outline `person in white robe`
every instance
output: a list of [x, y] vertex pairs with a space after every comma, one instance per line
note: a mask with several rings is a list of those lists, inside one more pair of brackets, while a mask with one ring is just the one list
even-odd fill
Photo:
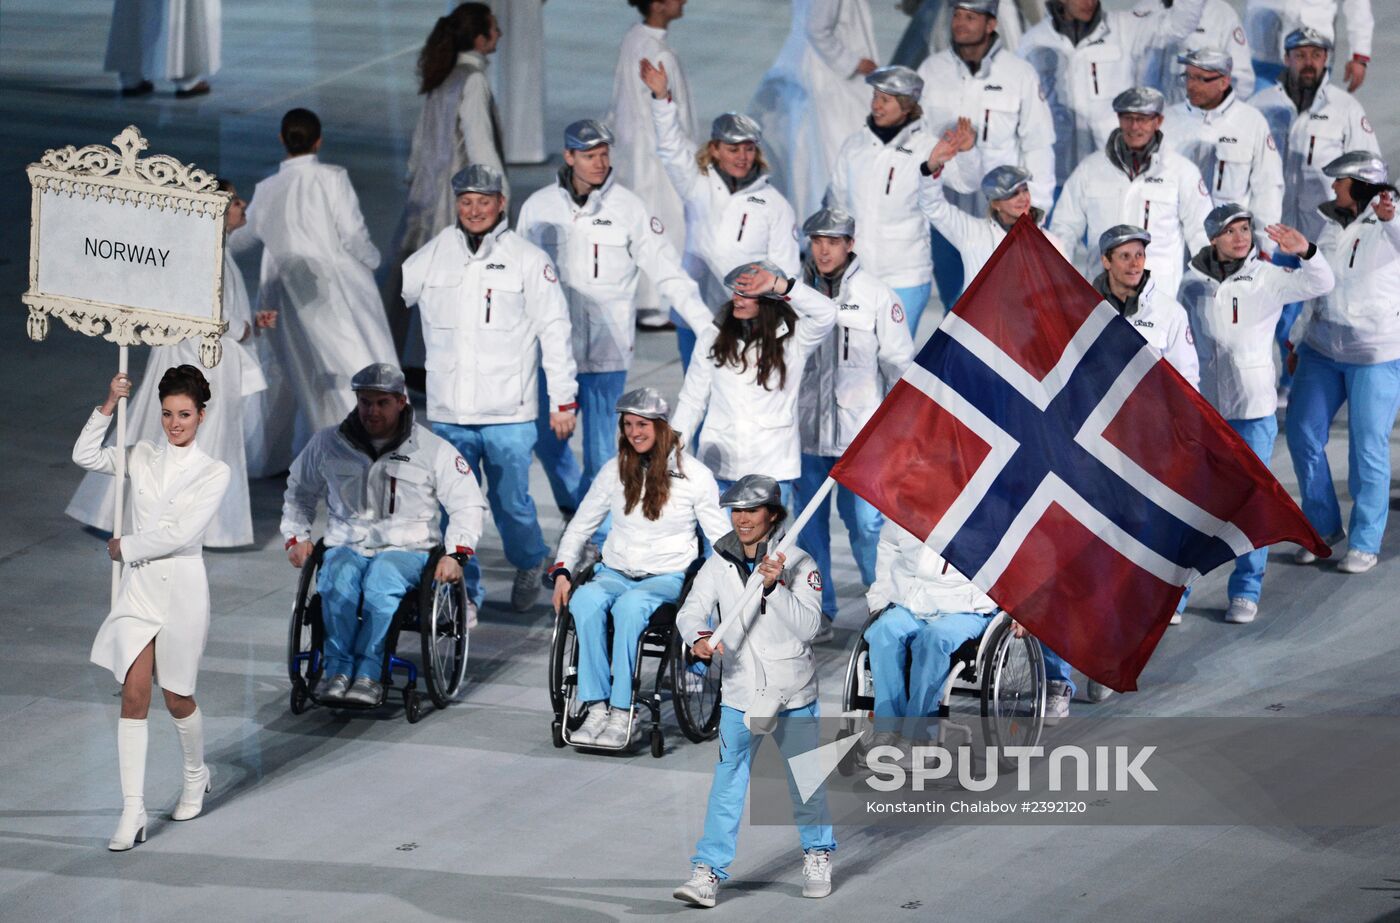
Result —
[[774, 65], [765, 75], [749, 107], [774, 154], [773, 181], [802, 216], [819, 210], [840, 147], [847, 137], [860, 128], [868, 112], [869, 92], [863, 79], [879, 65], [868, 0], [793, 0], [791, 31]]
[[171, 819], [188, 821], [202, 812], [204, 796], [212, 788], [212, 775], [204, 760], [202, 715], [194, 698], [199, 663], [207, 640], [210, 609], [208, 583], [202, 557], [202, 540], [230, 481], [229, 467], [205, 453], [195, 441], [211, 392], [207, 381], [193, 365], [167, 369], [159, 385], [164, 436], [158, 443], [141, 441], [129, 450], [103, 446], [103, 439], [119, 400], [131, 394], [131, 378], [121, 373], [112, 379], [105, 402], [92, 411], [74, 447], [72, 460], [86, 470], [116, 474], [119, 451], [124, 453], [135, 526], [132, 533], [108, 540], [107, 549], [111, 561], [123, 563], [118, 593], [92, 644], [90, 660], [109, 670], [122, 687], [117, 739], [123, 810], [108, 849], [125, 851], [146, 838], [147, 816], [143, 800], [152, 681], [156, 676], [178, 733], [184, 765], [182, 793]]
[[273, 340], [278, 366], [297, 403], [297, 422], [292, 452], [298, 451], [312, 433], [343, 420], [353, 406], [348, 383], [356, 371], [372, 363], [394, 360], [393, 343], [372, 273], [379, 263], [379, 254], [368, 233], [354, 189], [344, 168], [320, 162], [318, 155], [322, 142], [320, 120], [308, 109], [292, 109], [283, 117], [281, 136], [288, 155], [276, 173], [259, 183], [247, 210], [248, 223], [231, 237], [236, 250], [241, 237], [263, 244], [259, 297], [260, 307], [279, 312]]
[[173, 81], [177, 98], [201, 96], [211, 92], [207, 78], [221, 69], [221, 0], [115, 0], [103, 70], [119, 73], [122, 96], [143, 96], [155, 90], [151, 77]]
[[[637, 78], [642, 60], [649, 60], [666, 71], [680, 129], [687, 138], [698, 135], [687, 79], [677, 56], [666, 40], [669, 25], [682, 17], [686, 0], [628, 0], [642, 15], [643, 21], [632, 26], [622, 39], [614, 75], [611, 107], [604, 121], [611, 126], [616, 140], [612, 147], [612, 164], [619, 184], [636, 193], [660, 224], [668, 241], [679, 252], [685, 252], [685, 205], [666, 173], [658, 152], [651, 111], [651, 95]], [[639, 327], [664, 330], [670, 326], [668, 312], [661, 309], [663, 298], [644, 272], [636, 293]]]
[[[213, 369], [206, 372], [213, 393], [201, 427], [200, 448], [230, 468], [231, 482], [205, 534], [205, 547], [226, 548], [250, 545], [254, 542], [244, 441], [245, 400], [265, 389], [265, 381], [250, 344], [255, 322], [241, 273], [226, 249], [224, 262], [223, 317], [229, 326], [222, 339], [222, 359]], [[147, 361], [145, 376], [130, 403], [127, 431], [128, 447], [144, 440], [159, 444], [163, 436], [157, 385], [165, 368], [199, 364], [199, 338], [190, 338], [173, 345], [153, 347]], [[90, 470], [84, 477], [64, 513], [87, 525], [107, 532], [113, 531], [114, 479], [105, 473]], [[226, 214], [226, 233], [244, 225], [244, 204], [228, 181], [221, 181], [221, 188], [235, 195]], [[275, 316], [264, 312], [255, 321], [265, 327], [272, 325]], [[131, 508], [127, 508], [123, 532], [131, 530]]]
[[[380, 281], [384, 308], [410, 384], [421, 387], [424, 349], [416, 315], [402, 301], [402, 262], [457, 220], [455, 200], [450, 194], [451, 178], [471, 163], [483, 163], [505, 176], [501, 121], [487, 74], [487, 57], [496, 51], [502, 34], [495, 16], [484, 2], [462, 3], [436, 22], [418, 57], [419, 93], [425, 97], [412, 140], [406, 178], [408, 189], [404, 210], [390, 250], [391, 261]], [[509, 193], [509, 181], [503, 179], [505, 192]]]
[[500, 109], [503, 155], [506, 162], [520, 164], [540, 164], [548, 159], [545, 143], [544, 117], [545, 105], [545, 80], [543, 0], [491, 0], [490, 4], [499, 24], [501, 36], [497, 50], [499, 62], [490, 74], [492, 91]]

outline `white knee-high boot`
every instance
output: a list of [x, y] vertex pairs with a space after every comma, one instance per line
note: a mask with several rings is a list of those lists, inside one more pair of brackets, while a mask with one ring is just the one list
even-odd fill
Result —
[[192, 819], [201, 813], [205, 794], [212, 789], [212, 773], [204, 761], [204, 739], [202, 714], [197, 706], [186, 718], [172, 718], [177, 731], [182, 751], [184, 780], [180, 799], [172, 814], [172, 819], [179, 821]]
[[117, 731], [117, 743], [120, 779], [123, 796], [123, 810], [117, 829], [108, 843], [110, 851], [122, 851], [130, 849], [138, 842], [144, 842], [146, 838], [147, 815], [144, 804], [144, 788], [148, 733], [147, 719], [120, 718]]

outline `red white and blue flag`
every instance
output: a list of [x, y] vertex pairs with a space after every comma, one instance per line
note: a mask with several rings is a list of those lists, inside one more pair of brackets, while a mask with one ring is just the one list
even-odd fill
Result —
[[1019, 221], [834, 468], [831, 475], [939, 553], [1050, 648], [1088, 676], [1120, 692], [1135, 689], [1137, 678], [1167, 626], [1185, 585], [1239, 555], [1280, 541], [1295, 541], [1324, 556], [1328, 550], [1286, 491], [1216, 411], [1064, 259], [1031, 220]]

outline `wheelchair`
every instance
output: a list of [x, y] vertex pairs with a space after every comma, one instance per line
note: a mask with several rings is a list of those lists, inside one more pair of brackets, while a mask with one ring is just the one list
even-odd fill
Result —
[[[417, 588], [405, 594], [386, 633], [380, 700], [373, 705], [320, 701], [314, 692], [323, 675], [325, 634], [321, 602], [316, 581], [327, 549], [323, 540], [316, 543], [312, 555], [302, 567], [289, 632], [288, 670], [291, 682], [290, 709], [293, 714], [303, 714], [312, 703], [347, 710], [365, 710], [386, 705], [392, 692], [400, 693], [407, 722], [416, 723], [422, 718], [422, 700], [417, 686], [420, 668], [429, 697], [436, 709], [444, 709], [458, 696], [464, 679], [469, 647], [467, 596], [465, 582], [439, 583], [432, 578], [445, 549], [439, 545], [431, 550]], [[421, 641], [421, 666], [396, 655], [399, 636], [404, 631], [418, 633]], [[395, 672], [406, 677], [403, 685], [394, 685]]]
[[[939, 718], [937, 744], [944, 745], [949, 732], [960, 734], [971, 743], [971, 727], [952, 720], [951, 703], [953, 695], [979, 698], [984, 745], [997, 747], [1001, 753], [1009, 746], [1035, 746], [1044, 728], [1047, 684], [1041, 645], [1032, 635], [1016, 638], [1012, 618], [1005, 612], [997, 611], [980, 637], [968, 640], [951, 655], [951, 671], [943, 689], [935, 717]], [[848, 662], [842, 698], [843, 720], [840, 736], [862, 733], [862, 739], [839, 766], [843, 775], [850, 775], [858, 764], [863, 764], [868, 737], [859, 729], [859, 722], [872, 720], [875, 701], [866, 632], [885, 610], [871, 615], [859, 631]], [[909, 682], [909, 669], [905, 664], [905, 683]]]
[[[627, 750], [638, 715], [639, 704], [647, 708], [650, 722], [649, 745], [652, 757], [660, 758], [666, 750], [661, 723], [662, 698], [669, 694], [679, 728], [686, 738], [697, 744], [712, 739], [718, 734], [721, 700], [722, 664], [719, 660], [708, 662], [694, 657], [675, 629], [676, 616], [704, 560], [698, 559], [688, 567], [678, 602], [661, 605], [651, 616], [639, 640], [632, 686], [632, 704], [629, 715], [627, 743], [616, 749], [581, 743], [589, 749]], [[548, 681], [553, 713], [552, 740], [556, 749], [572, 744], [570, 736], [582, 724], [587, 712], [577, 699], [578, 639], [567, 604], [556, 617], [551, 643]], [[596, 564], [591, 564], [579, 573], [570, 595], [592, 578]], [[611, 651], [612, 619], [608, 618], [608, 646]], [[654, 667], [654, 680], [648, 681]]]

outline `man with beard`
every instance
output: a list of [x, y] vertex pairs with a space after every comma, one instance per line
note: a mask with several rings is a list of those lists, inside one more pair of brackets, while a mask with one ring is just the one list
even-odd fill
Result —
[[1344, 81], [1349, 92], [1356, 92], [1364, 81], [1371, 55], [1374, 20], [1371, 0], [1321, 0], [1246, 0], [1244, 19], [1261, 89], [1278, 81], [1286, 66], [1286, 50], [1280, 40], [1295, 30], [1305, 28], [1314, 29], [1330, 41], [1334, 40], [1339, 4], [1346, 18], [1348, 46], [1353, 56], [1345, 66]]

